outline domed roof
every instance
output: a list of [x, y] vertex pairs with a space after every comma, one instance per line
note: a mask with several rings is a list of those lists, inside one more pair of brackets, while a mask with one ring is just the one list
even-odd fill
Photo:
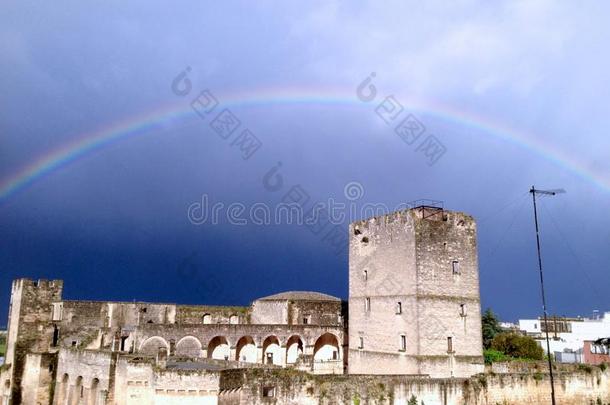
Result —
[[304, 301], [331, 301], [338, 302], [342, 299], [326, 294], [317, 292], [307, 291], [287, 291], [264, 297], [257, 299], [260, 301], [277, 301], [281, 300]]

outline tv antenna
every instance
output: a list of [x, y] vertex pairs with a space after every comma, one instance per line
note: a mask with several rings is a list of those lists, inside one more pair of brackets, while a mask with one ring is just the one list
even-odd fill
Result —
[[529, 192], [532, 194], [534, 214], [536, 235], [538, 262], [540, 281], [545, 331], [545, 335], [547, 350], [547, 355], [551, 387], [551, 395], [552, 405], [556, 405], [554, 385], [554, 381], [552, 361], [552, 355], [550, 351], [548, 320], [548, 316], [545, 295], [543, 272], [541, 254], [539, 230], [538, 218], [536, 200], [536, 195], [545, 196], [554, 196], [558, 194], [565, 193], [565, 189], [542, 190], [536, 189], [533, 185]]

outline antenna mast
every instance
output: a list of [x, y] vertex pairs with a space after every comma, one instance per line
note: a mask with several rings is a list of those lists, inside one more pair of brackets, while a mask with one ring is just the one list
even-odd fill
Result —
[[536, 200], [536, 194], [545, 195], [551, 195], [553, 196], [559, 193], [563, 193], [566, 191], [561, 189], [555, 190], [538, 190], [533, 185], [529, 192], [532, 194], [533, 202], [535, 224], [539, 273], [540, 278], [541, 294], [545, 329], [545, 333], [549, 371], [551, 387], [551, 395], [552, 405], [556, 405], [554, 384], [554, 380], [552, 360], [552, 356], [550, 348], [548, 321], [548, 317], [545, 294], [543, 272], [541, 254], [539, 229]]

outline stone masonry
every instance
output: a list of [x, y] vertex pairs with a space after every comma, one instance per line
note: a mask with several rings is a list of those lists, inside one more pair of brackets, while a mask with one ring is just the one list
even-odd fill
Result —
[[457, 212], [448, 212], [431, 206], [413, 209], [353, 223], [350, 228], [349, 295], [349, 374], [398, 374], [429, 375], [435, 377], [467, 377], [483, 371], [481, 323], [476, 232], [476, 225], [473, 217]]

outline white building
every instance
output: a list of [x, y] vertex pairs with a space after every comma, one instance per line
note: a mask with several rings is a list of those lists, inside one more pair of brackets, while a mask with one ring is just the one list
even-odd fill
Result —
[[[549, 317], [548, 320], [550, 344], [551, 352], [576, 352], [582, 349], [585, 340], [595, 340], [601, 338], [610, 337], [610, 312], [606, 312], [601, 316], [595, 316], [592, 318], [571, 318]], [[524, 332], [540, 341], [542, 347], [546, 351], [544, 319], [527, 319], [519, 320], [519, 330]]]

